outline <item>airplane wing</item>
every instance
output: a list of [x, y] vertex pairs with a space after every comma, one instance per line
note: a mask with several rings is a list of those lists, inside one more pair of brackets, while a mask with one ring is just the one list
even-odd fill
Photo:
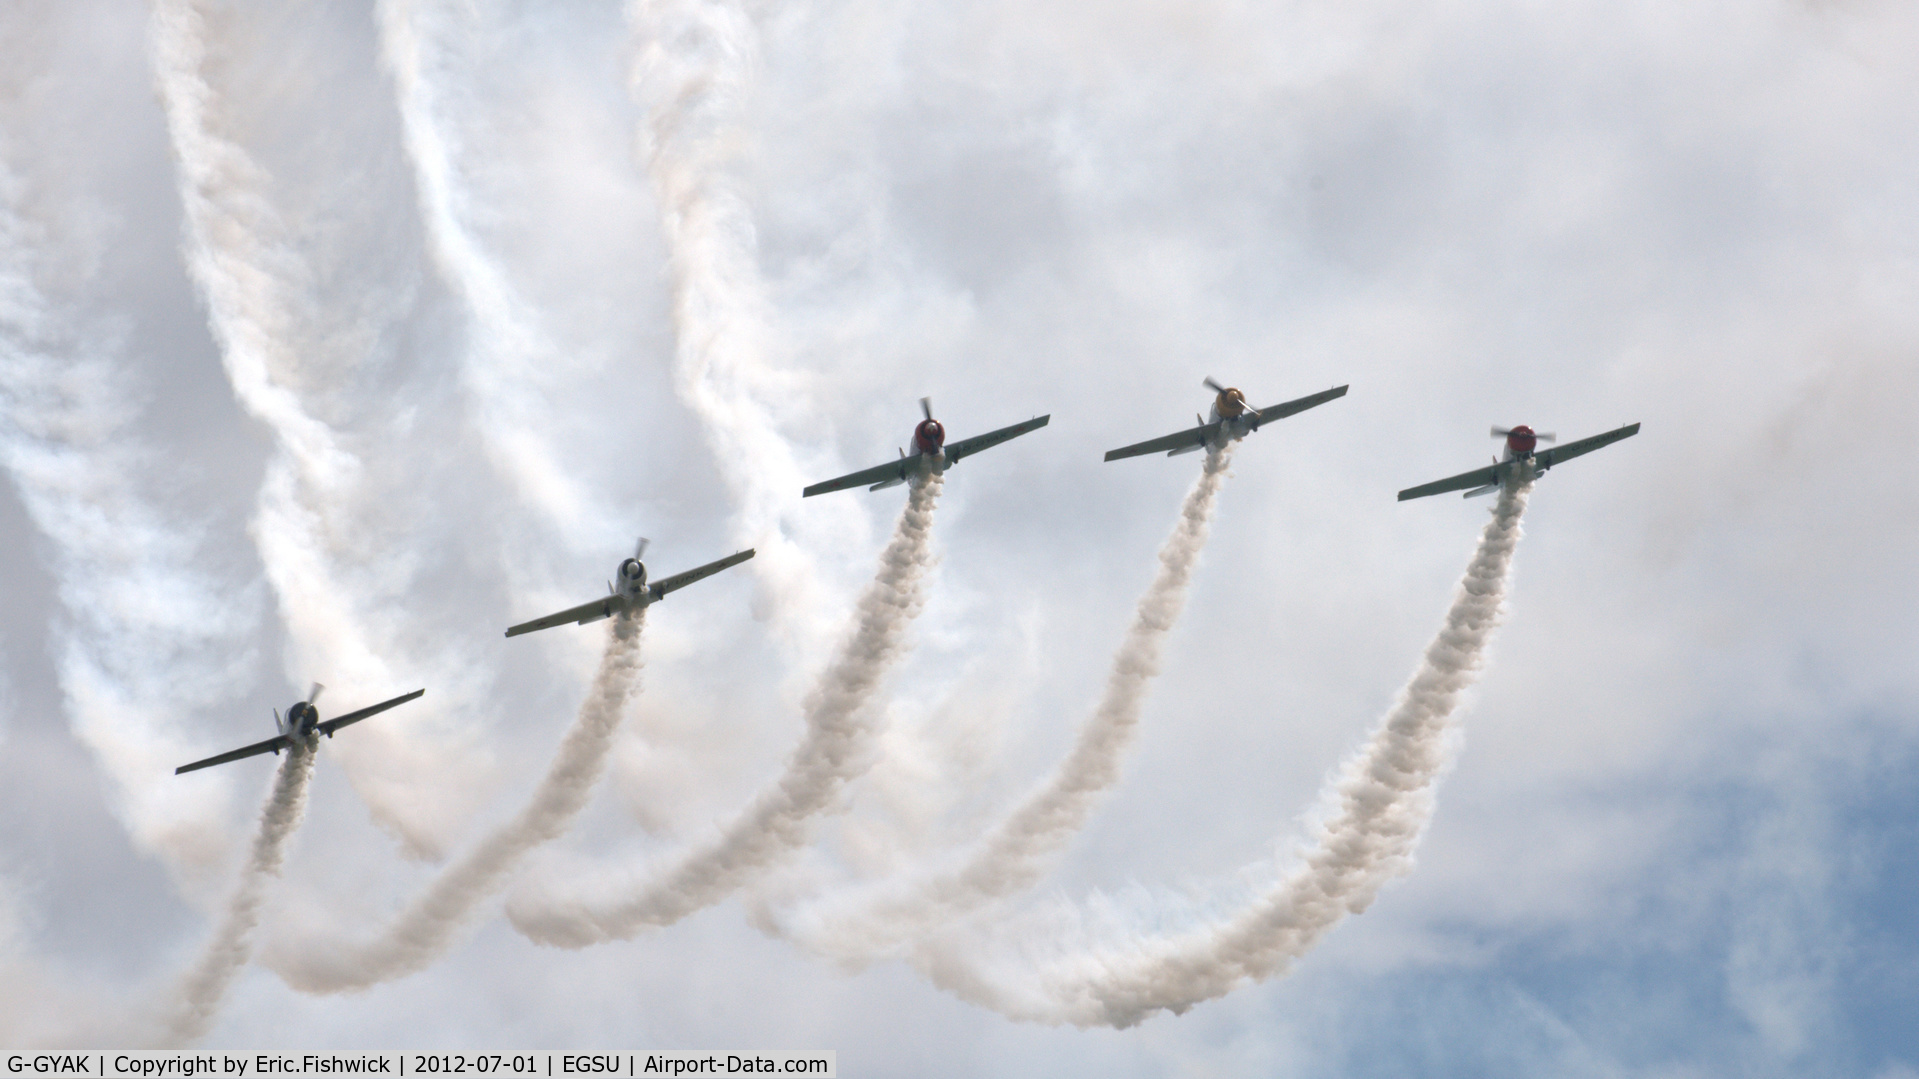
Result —
[[1171, 451], [1202, 446], [1215, 436], [1221, 425], [1218, 421], [1184, 431], [1109, 451], [1104, 456], [1105, 462], [1163, 451]]
[[423, 688], [412, 692], [317, 724], [316, 729], [321, 733], [330, 736], [339, 729], [406, 702], [419, 698], [424, 692]]
[[1636, 434], [1640, 428], [1640, 424], [1636, 422], [1605, 433], [1537, 452], [1534, 456], [1537, 468], [1542, 471], [1572, 458]]
[[898, 460], [804, 487], [803, 498], [855, 487], [888, 482], [900, 482], [905, 479], [914, 457], [903, 457]]
[[754, 557], [755, 549], [748, 549], [685, 572], [657, 580], [647, 587], [657, 601], [671, 592]]
[[281, 750], [292, 746], [292, 738], [283, 734], [261, 742], [176, 768], [176, 775], [257, 755]]
[[943, 448], [948, 463], [956, 463], [963, 458], [1047, 425], [1051, 419], [1049, 414], [947, 445]]
[[1349, 388], [1348, 384], [1277, 405], [1257, 410], [1257, 420], [1255, 426], [1293, 415], [1345, 395]]
[[1402, 501], [1457, 490], [1479, 487], [1499, 483], [1502, 475], [1503, 463], [1489, 466], [1430, 483], [1403, 490], [1398, 493], [1398, 500]]
[[[1216, 437], [1222, 424], [1219, 420], [1184, 431], [1109, 451], [1104, 455], [1104, 460], [1110, 461], [1164, 451], [1168, 452], [1204, 446]], [[1350, 386], [1340, 386], [1288, 402], [1256, 410], [1254, 428], [1269, 422], [1287, 417], [1345, 395]]]
[[507, 628], [505, 635], [509, 637], [565, 624], [581, 624], [612, 616], [624, 606], [624, 598], [614, 595], [608, 595], [578, 606], [547, 616]]

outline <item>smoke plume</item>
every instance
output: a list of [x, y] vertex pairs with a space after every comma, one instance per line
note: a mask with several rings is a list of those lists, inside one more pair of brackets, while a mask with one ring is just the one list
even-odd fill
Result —
[[[821, 621], [826, 609], [812, 555], [787, 534], [803, 526], [789, 516], [807, 479], [778, 425], [802, 395], [798, 378], [769, 361], [768, 308], [760, 278], [752, 214], [728, 173], [741, 140], [735, 125], [750, 83], [758, 38], [749, 16], [730, 0], [631, 0], [627, 13], [637, 47], [632, 79], [634, 99], [646, 111], [640, 133], [641, 156], [655, 189], [669, 253], [679, 393], [701, 420], [738, 511], [738, 537], [760, 551], [752, 565], [773, 605], [769, 612], [789, 647], [803, 651], [810, 641], [830, 639], [831, 629]], [[828, 514], [848, 514], [853, 506], [821, 507]]]
[[713, 841], [681, 855], [667, 871], [651, 875], [632, 873], [566, 886], [550, 882], [515, 895], [508, 904], [509, 917], [520, 931], [538, 943], [575, 948], [610, 939], [626, 939], [646, 928], [668, 925], [718, 901], [780, 857], [809, 840], [811, 818], [833, 805], [842, 786], [868, 768], [873, 728], [865, 709], [880, 680], [903, 650], [906, 631], [922, 605], [920, 583], [930, 560], [929, 539], [933, 510], [944, 480], [937, 474], [912, 484], [909, 501], [883, 554], [878, 574], [859, 601], [856, 628], [805, 707], [806, 734], [783, 774]]
[[913, 937], [991, 901], [1029, 888], [1041, 877], [1050, 858], [1081, 829], [1100, 796], [1118, 780], [1120, 760], [1133, 741], [1146, 694], [1159, 669], [1161, 646], [1184, 606], [1194, 565], [1205, 543], [1219, 490], [1226, 478], [1233, 445], [1206, 454], [1202, 471], [1184, 500], [1175, 528], [1159, 552], [1160, 570], [1138, 603], [1133, 621], [1114, 659], [1104, 697], [1081, 729], [1074, 747], [1054, 773], [979, 843], [962, 864], [913, 879], [831, 897], [788, 917], [767, 913], [761, 919], [808, 948], [848, 960], [870, 959], [891, 953]]
[[1502, 491], [1445, 621], [1404, 690], [1362, 749], [1348, 759], [1323, 797], [1328, 809], [1318, 835], [1298, 866], [1238, 912], [1180, 935], [1135, 938], [1054, 959], [1037, 972], [1011, 978], [993, 973], [977, 961], [977, 943], [948, 939], [923, 949], [915, 958], [935, 983], [964, 998], [1022, 1020], [1082, 1026], [1130, 1027], [1158, 1011], [1181, 1013], [1198, 1003], [1225, 995], [1243, 982], [1269, 979], [1305, 953], [1348, 913], [1362, 913], [1388, 881], [1411, 870], [1412, 855], [1434, 811], [1434, 785], [1450, 758], [1452, 717], [1460, 695], [1474, 680], [1498, 620], [1532, 478], [1528, 473]]
[[189, 896], [210, 906], [218, 901], [236, 837], [225, 819], [231, 784], [220, 779], [186, 788], [171, 782], [170, 768], [195, 752], [179, 721], [218, 708], [246, 685], [260, 613], [258, 585], [219, 571], [193, 528], [152, 497], [160, 460], [137, 432], [144, 408], [126, 390], [134, 384], [120, 322], [52, 283], [90, 280], [108, 251], [74, 221], [99, 214], [96, 207], [74, 206], [12, 171], [9, 138], [0, 131], [0, 459], [36, 529], [47, 538], [65, 620], [56, 627], [59, 678], [72, 728], [108, 775], [118, 817], [140, 848], [158, 855]]
[[641, 667], [639, 643], [645, 615], [644, 607], [637, 614], [614, 619], [596, 677], [575, 722], [526, 807], [463, 858], [448, 867], [378, 940], [362, 945], [309, 940], [277, 946], [267, 961], [291, 986], [303, 992], [327, 993], [357, 990], [422, 971], [450, 948], [478, 904], [497, 891], [528, 850], [563, 834], [584, 807], [603, 770], [606, 755], [624, 715]]
[[[534, 315], [495, 260], [489, 257], [469, 223], [475, 212], [454, 173], [463, 150], [458, 127], [442, 114], [443, 59], [437, 46], [433, 13], [412, 0], [380, 0], [378, 11], [384, 58], [394, 80], [407, 155], [412, 165], [430, 252], [443, 278], [460, 297], [474, 328], [468, 335], [461, 379], [492, 465], [512, 481], [522, 500], [539, 510], [553, 536], [579, 535], [579, 522], [604, 516], [591, 512], [586, 492], [557, 460], [540, 433], [553, 428], [552, 416], [542, 406], [556, 351], [545, 338]], [[509, 558], [502, 561], [509, 571], [522, 560]]]
[[[291, 638], [287, 665], [296, 684], [323, 670], [335, 685], [389, 686], [395, 683], [385, 656], [397, 651], [393, 641], [372, 639], [363, 607], [371, 590], [403, 595], [409, 570], [390, 536], [363, 534], [350, 515], [366, 470], [331, 427], [307, 409], [296, 390], [327, 358], [349, 370], [361, 358], [361, 333], [337, 333], [313, 307], [309, 270], [270, 199], [267, 173], [220, 126], [221, 96], [205, 77], [209, 35], [204, 15], [190, 0], [159, 0], [152, 18], [153, 63], [176, 163], [186, 222], [188, 268], [208, 312], [229, 381], [242, 407], [273, 429], [278, 448], [268, 464], [251, 531]], [[340, 752], [348, 777], [372, 814], [414, 857], [437, 857], [464, 804], [444, 778], [469, 773], [458, 736], [409, 739], [403, 730], [433, 722], [431, 709], [400, 726], [385, 724], [358, 737]], [[341, 568], [350, 560], [375, 580], [351, 579]], [[421, 777], [443, 777], [424, 798]], [[455, 678], [442, 670], [441, 685]]]
[[245, 867], [224, 915], [198, 962], [189, 970], [180, 983], [178, 1007], [170, 1021], [162, 1048], [182, 1048], [207, 1034], [230, 985], [252, 953], [252, 934], [258, 923], [268, 878], [279, 876], [287, 841], [303, 817], [308, 783], [314, 765], [315, 749], [296, 740], [281, 762]]

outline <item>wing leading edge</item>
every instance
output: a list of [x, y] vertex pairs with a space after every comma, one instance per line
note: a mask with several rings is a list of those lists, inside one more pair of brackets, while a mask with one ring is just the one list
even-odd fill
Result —
[[666, 594], [755, 557], [756, 549], [748, 549], [707, 564], [651, 583], [648, 588], [656, 600], [663, 598]]
[[509, 627], [504, 634], [509, 637], [570, 623], [583, 624], [605, 618], [624, 610], [627, 602], [623, 596], [609, 595], [560, 612]]
[[176, 768], [176, 775], [254, 756], [270, 752], [276, 753], [291, 746], [293, 741], [288, 735], [280, 735], [270, 739], [182, 766]]
[[1191, 429], [1149, 440], [1109, 451], [1104, 456], [1105, 462], [1163, 451], [1173, 452], [1183, 449], [1196, 449], [1206, 444], [1216, 435], [1221, 426], [1218, 421]]
[[1502, 479], [1507, 464], [1501, 463], [1400, 491], [1397, 499], [1401, 501], [1452, 491], [1498, 484]]
[[956, 463], [962, 459], [1009, 440], [1045, 426], [1051, 421], [1048, 414], [953, 443], [944, 446], [944, 453], [949, 463]]
[[1535, 454], [1535, 460], [1542, 471], [1575, 457], [1579, 456], [1638, 433], [1641, 425], [1636, 422], [1598, 435], [1544, 450]]
[[1336, 387], [1277, 405], [1258, 410], [1258, 424], [1262, 424], [1287, 417], [1343, 396], [1349, 391], [1349, 384]]
[[803, 497], [807, 497], [847, 489], [852, 487], [883, 484], [892, 485], [902, 482], [906, 479], [914, 458], [903, 457], [898, 460], [869, 468], [808, 486], [803, 491]]
[[315, 726], [320, 733], [330, 736], [340, 729], [406, 702], [419, 698], [425, 693], [423, 688], [330, 720], [323, 721]]

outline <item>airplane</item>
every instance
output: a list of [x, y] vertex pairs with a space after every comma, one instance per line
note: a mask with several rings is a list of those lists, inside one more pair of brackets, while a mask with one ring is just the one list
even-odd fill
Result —
[[622, 561], [616, 571], [618, 587], [609, 582], [609, 595], [554, 614], [512, 626], [504, 632], [508, 637], [569, 623], [585, 624], [623, 613], [634, 613], [664, 598], [666, 594], [754, 557], [755, 549], [748, 549], [682, 573], [647, 584], [647, 569], [641, 559], [649, 540], [643, 537], [638, 540], [633, 556]]
[[923, 397], [920, 402], [925, 419], [914, 428], [915, 452], [909, 456], [902, 447], [900, 459], [808, 486], [803, 491], [803, 498], [863, 485], [874, 491], [944, 472], [961, 459], [1046, 425], [1051, 420], [1049, 414], [947, 445], [943, 425], [932, 417], [929, 398]]
[[1542, 475], [1550, 468], [1567, 460], [1636, 434], [1641, 426], [1636, 422], [1601, 434], [1553, 448], [1535, 451], [1539, 441], [1556, 441], [1554, 434], [1538, 432], [1523, 424], [1512, 428], [1492, 427], [1491, 436], [1506, 439], [1506, 456], [1487, 467], [1400, 491], [1397, 498], [1402, 501], [1467, 488], [1463, 498], [1494, 492], [1514, 477], [1516, 464], [1524, 460], [1532, 463], [1535, 476]]
[[1203, 384], [1216, 392], [1210, 420], [1201, 420], [1196, 428], [1134, 444], [1107, 452], [1103, 460], [1110, 461], [1163, 451], [1170, 457], [1203, 449], [1216, 452], [1230, 442], [1258, 429], [1263, 424], [1289, 416], [1345, 395], [1349, 387], [1344, 385], [1264, 409], [1250, 409], [1242, 392], [1236, 388], [1224, 387], [1209, 376]]
[[281, 750], [300, 745], [311, 747], [317, 743], [317, 735], [323, 734], [330, 738], [340, 729], [423, 695], [423, 688], [330, 720], [321, 721], [314, 702], [325, 687], [316, 681], [311, 687], [308, 698], [291, 706], [283, 718], [276, 708], [274, 714], [278, 733], [274, 738], [176, 768], [176, 775], [269, 752], [277, 755]]

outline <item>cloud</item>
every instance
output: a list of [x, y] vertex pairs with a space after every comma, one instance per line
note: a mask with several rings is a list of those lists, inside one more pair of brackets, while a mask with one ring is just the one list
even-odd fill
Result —
[[[297, 352], [277, 383], [361, 468], [352, 488], [291, 488], [297, 527], [248, 536], [266, 474], [289, 475], [276, 426], [237, 400], [180, 253], [183, 203], [147, 64], [148, 13], [111, 4], [15, 4], [2, 13], [8, 148], [46, 306], [93, 349], [104, 418], [62, 459], [115, 485], [65, 487], [122, 526], [95, 532], [41, 513], [34, 479], [0, 494], [0, 525], [27, 555], [0, 567], [13, 608], [0, 661], [21, 705], [9, 722], [0, 847], [45, 985], [144, 985], [176, 970], [208, 930], [193, 907], [226, 891], [220, 856], [195, 885], [156, 873], [151, 836], [187, 817], [235, 840], [242, 818], [229, 794], [159, 782], [178, 761], [227, 744], [316, 676], [349, 697], [324, 613], [337, 610], [397, 680], [365, 698], [428, 685], [430, 708], [331, 742], [281, 894], [289, 907], [374, 926], [432, 879], [374, 832], [348, 778], [379, 785], [441, 849], [459, 851], [517, 810], [590, 678], [598, 643], [578, 636], [505, 647], [499, 627], [582, 598], [637, 533], [694, 564], [752, 520], [772, 520], [817, 573], [804, 617], [841, 626], [885, 537], [880, 499], [798, 500], [799, 482], [889, 457], [925, 394], [959, 435], [1050, 410], [1048, 431], [965, 463], [941, 496], [941, 562], [907, 654], [873, 702], [927, 754], [842, 789], [846, 817], [815, 818], [795, 881], [921, 862], [866, 856], [904, 836], [947, 850], [1048, 774], [1098, 695], [1165, 518], [1191, 477], [1177, 461], [1102, 466], [1098, 453], [1188, 418], [1210, 373], [1275, 400], [1350, 381], [1350, 399], [1249, 440], [1120, 782], [1014, 916], [1043, 918], [1049, 895], [1110, 896], [1113, 921], [1158, 908], [1202, 922], [1258, 889], [1243, 877], [1390, 701], [1456, 575], [1473, 503], [1393, 504], [1391, 491], [1484, 461], [1488, 424], [1539, 423], [1570, 437], [1641, 419], [1642, 436], [1554, 472], [1536, 489], [1508, 620], [1414, 872], [1282, 978], [1116, 1033], [1018, 1026], [938, 992], [905, 963], [844, 972], [765, 937], [725, 905], [629, 944], [556, 953], [489, 921], [434, 968], [362, 996], [310, 998], [249, 970], [208, 1042], [242, 1047], [297, 1025], [317, 1046], [582, 1037], [836, 1045], [883, 1072], [1109, 1073], [1494, 1069], [1485, 1041], [1513, 1029], [1556, 1064], [1711, 1070], [1694, 1055], [1633, 1051], [1606, 1005], [1658, 993], [1660, 1015], [1741, 1061], [1808, 1046], [1793, 1068], [1863, 1073], [1911, 1058], [1902, 1006], [1898, 814], [1866, 813], [1810, 863], [1824, 800], [1858, 791], [1897, 806], [1913, 737], [1911, 465], [1897, 434], [1914, 405], [1913, 14], [1886, 3], [1659, 8], [1359, 5], [897, 4], [721, 6], [749, 48], [723, 55], [667, 32], [706, 9], [469, 5], [435, 12], [439, 103], [476, 237], [556, 348], [515, 405], [563, 474], [610, 515], [550, 531], [493, 456], [466, 384], [476, 321], [436, 266], [377, 21], [365, 7], [206, 8], [217, 133], [253, 161]], [[617, 861], [655, 859], [733, 819], [802, 738], [802, 702], [839, 637], [757, 624], [749, 580], [719, 578], [652, 613], [643, 729], [672, 783], [642, 791], [658, 836], [640, 837], [617, 799], [588, 802], [569, 845]], [[735, 198], [724, 237], [752, 311], [761, 366], [710, 388], [761, 408], [793, 468], [719, 450], [683, 381], [680, 243], [644, 142], [662, 99], [706, 71], [739, 88], [673, 146]], [[138, 573], [179, 576], [170, 607], [112, 608]], [[940, 726], [943, 701], [991, 701], [992, 722]], [[921, 781], [923, 816], [894, 817], [904, 780]], [[650, 41], [687, 60], [631, 74]], [[136, 520], [161, 538], [118, 567]], [[1782, 893], [1778, 910], [1734, 906], [1748, 889]], [[1421, 1001], [1460, 1001], [1444, 1024], [1419, 1020]], [[1819, 760], [1803, 780], [1758, 762]], [[1777, 829], [1734, 827], [1752, 806]]]

